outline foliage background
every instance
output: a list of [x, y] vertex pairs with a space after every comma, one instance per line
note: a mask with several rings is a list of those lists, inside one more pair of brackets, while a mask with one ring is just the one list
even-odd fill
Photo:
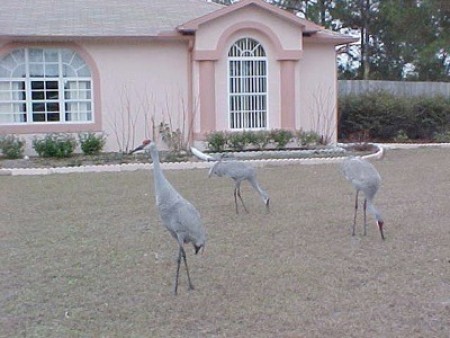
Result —
[[[384, 142], [416, 140], [423, 141], [439, 141], [450, 142], [450, 99], [441, 96], [433, 97], [400, 97], [382, 91], [363, 94], [343, 96], [339, 98], [339, 136], [341, 140], [364, 141], [380, 141]], [[402, 140], [396, 140], [400, 133], [406, 138]]]
[[[338, 50], [339, 54], [339, 73], [341, 79], [369, 79], [435, 81], [450, 81], [450, 1], [446, 0], [330, 0], [268, 0], [268, 2], [335, 31], [360, 36], [360, 43], [350, 46], [344, 46]], [[214, 0], [215, 2], [228, 5], [238, 0]]]

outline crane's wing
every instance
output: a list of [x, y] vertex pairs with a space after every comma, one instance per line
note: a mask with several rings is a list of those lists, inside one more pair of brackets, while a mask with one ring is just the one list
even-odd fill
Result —
[[240, 180], [248, 179], [255, 176], [256, 172], [254, 167], [248, 164], [241, 161], [225, 161], [218, 169], [218, 171], [222, 171], [222, 176], [227, 176], [236, 179], [242, 179]]
[[206, 240], [206, 234], [201, 221], [200, 215], [198, 211], [191, 203], [186, 200], [182, 200], [177, 205], [172, 208], [172, 211], [169, 217], [170, 218], [168, 228], [173, 232], [177, 234], [177, 237], [185, 242], [202, 243]]
[[369, 186], [378, 186], [381, 181], [381, 177], [376, 169], [371, 163], [366, 160], [360, 158], [352, 157], [347, 159], [343, 161], [342, 169], [343, 173], [347, 180], [351, 182], [357, 189], [362, 189]]
[[209, 155], [208, 155], [193, 147], [191, 147], [191, 151], [193, 155], [200, 159], [204, 161], [217, 161], [217, 159]]

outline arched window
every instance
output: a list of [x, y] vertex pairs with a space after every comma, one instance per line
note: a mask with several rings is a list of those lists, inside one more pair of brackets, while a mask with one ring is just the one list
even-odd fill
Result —
[[229, 125], [231, 129], [263, 129], [267, 128], [267, 58], [264, 49], [259, 42], [251, 38], [242, 38], [234, 43], [230, 49], [228, 55], [229, 110]]
[[89, 68], [82, 58], [75, 52], [69, 49], [49, 48], [24, 48], [17, 49], [0, 59], [0, 124], [65, 123], [80, 123], [93, 122], [92, 84], [91, 75]]

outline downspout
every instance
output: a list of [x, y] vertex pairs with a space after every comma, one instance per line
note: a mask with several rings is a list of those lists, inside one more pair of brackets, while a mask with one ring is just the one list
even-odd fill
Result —
[[334, 71], [335, 77], [334, 75], [335, 89], [335, 111], [334, 115], [335, 119], [334, 137], [331, 138], [329, 142], [334, 143], [338, 142], [339, 126], [340, 119], [339, 104], [339, 84], [338, 79], [337, 58], [337, 49], [335, 45], [334, 47], [335, 51], [334, 66]]
[[188, 110], [187, 112], [188, 126], [187, 145], [190, 150], [190, 146], [193, 140], [193, 134], [194, 120], [195, 116], [194, 109], [195, 109], [194, 104], [193, 94], [194, 96], [193, 81], [193, 53], [195, 42], [195, 38], [193, 35], [188, 36], [188, 58], [187, 63], [188, 61], [187, 69], [188, 75], [187, 73], [188, 79]]

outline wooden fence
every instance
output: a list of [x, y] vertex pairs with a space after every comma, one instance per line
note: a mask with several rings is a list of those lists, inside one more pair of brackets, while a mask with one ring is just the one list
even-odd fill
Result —
[[384, 91], [395, 95], [402, 96], [441, 96], [450, 97], [450, 82], [418, 82], [396, 81], [359, 80], [339, 80], [338, 83], [339, 95], [343, 96], [351, 94], [363, 94], [369, 92]]

